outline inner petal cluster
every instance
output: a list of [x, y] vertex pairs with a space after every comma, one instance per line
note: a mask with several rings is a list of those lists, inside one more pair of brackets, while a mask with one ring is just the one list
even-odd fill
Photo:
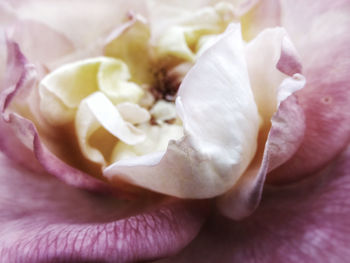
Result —
[[137, 16], [133, 16], [116, 32], [112, 33], [106, 43], [104, 56], [83, 60], [64, 65], [46, 76], [40, 83], [40, 110], [46, 121], [52, 126], [67, 126], [72, 127], [81, 152], [87, 160], [99, 164], [103, 167], [122, 160], [155, 152], [164, 152], [170, 140], [179, 140], [183, 135], [182, 122], [178, 116], [175, 107], [175, 101], [180, 84], [187, 71], [193, 64], [197, 55], [209, 38], [223, 32], [233, 15], [230, 6], [221, 4], [214, 7], [201, 10], [176, 25], [171, 25], [156, 36], [152, 36], [151, 30], [144, 18]]

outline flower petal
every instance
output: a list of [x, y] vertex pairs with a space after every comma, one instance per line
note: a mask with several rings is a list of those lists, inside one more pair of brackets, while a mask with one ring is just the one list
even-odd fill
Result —
[[246, 1], [249, 8], [243, 9], [241, 12], [241, 19], [243, 35], [244, 39], [248, 41], [252, 39], [258, 35], [262, 31], [267, 28], [272, 28], [280, 25], [280, 20], [281, 12], [280, 1], [270, 0], [260, 0], [256, 1], [252, 0], [250, 1]]
[[184, 250], [174, 257], [157, 261], [157, 263], [214, 262], [221, 262], [225, 263], [238, 262], [253, 263], [258, 262], [262, 263], [279, 262], [291, 263], [300, 262], [347, 262], [350, 255], [348, 247], [350, 240], [350, 227], [348, 219], [350, 215], [349, 191], [350, 181], [350, 147], [344, 153], [317, 174], [310, 175], [308, 180], [300, 181], [293, 185], [282, 187], [265, 187], [264, 196], [261, 204], [254, 214], [240, 222], [229, 220], [217, 214], [209, 219], [198, 237]]
[[45, 170], [59, 178], [66, 183], [77, 187], [100, 191], [103, 190], [109, 191], [106, 184], [66, 164], [52, 153], [48, 149], [41, 141], [37, 130], [32, 122], [27, 119], [11, 111], [12, 103], [19, 101], [23, 102], [23, 94], [28, 93], [28, 90], [31, 90], [36, 79], [35, 68], [28, 62], [20, 51], [18, 45], [10, 41], [7, 43], [8, 49], [8, 71], [5, 86], [0, 95], [1, 121], [0, 129], [1, 137], [1, 150], [10, 157], [24, 165], [40, 171], [43, 166]]
[[72, 41], [77, 49], [82, 48], [96, 41], [96, 39], [100, 39], [107, 35], [117, 25], [123, 20], [130, 9], [141, 13], [145, 11], [144, 4], [137, 1], [128, 1], [94, 0], [90, 1], [78, 0], [63, 0], [58, 2], [54, 1], [38, 0], [30, 0], [28, 1], [13, 1], [12, 5], [19, 18], [34, 20], [45, 24], [59, 32], [63, 33], [68, 39]]
[[105, 165], [105, 160], [101, 152], [96, 149], [89, 144], [89, 137], [101, 126], [116, 138], [125, 143], [131, 145], [137, 144], [145, 140], [145, 134], [139, 129], [129, 123], [125, 122], [118, 110], [104, 94], [100, 92], [96, 92], [83, 99], [78, 108], [75, 120], [75, 129], [80, 147], [85, 157], [92, 161]]
[[263, 119], [265, 125], [269, 126], [270, 119], [277, 109], [278, 103], [277, 97], [278, 92], [278, 88], [282, 82], [287, 76], [276, 67], [276, 64], [280, 69], [284, 69], [290, 73], [300, 73], [301, 66], [298, 62], [297, 55], [293, 47], [288, 38], [287, 32], [281, 28], [275, 28], [262, 31], [257, 37], [247, 44], [245, 51], [251, 84], [255, 99], [258, 106], [259, 112]]
[[146, 20], [142, 16], [136, 15], [132, 15], [131, 20], [125, 23], [119, 27], [107, 38], [104, 49], [104, 54], [109, 57], [114, 57], [123, 60], [128, 66], [131, 72], [132, 80], [140, 84], [150, 84], [153, 78], [152, 73], [152, 60], [150, 59], [151, 55], [149, 46], [150, 30]]
[[[272, 124], [265, 145], [259, 145], [258, 151], [257, 155], [241, 178], [235, 186], [217, 199], [217, 204], [218, 208], [223, 215], [236, 220], [242, 219], [250, 215], [259, 205], [265, 181], [266, 174], [273, 169], [279, 166], [292, 157], [299, 147], [304, 137], [305, 125], [305, 119], [304, 114], [294, 94], [282, 102], [278, 110], [271, 119]], [[261, 136], [266, 137], [263, 133]]]
[[17, 262], [132, 262], [155, 259], [176, 253], [191, 241], [198, 232], [205, 214], [205, 207], [199, 203], [195, 204], [182, 202], [176, 200], [152, 199], [145, 198], [136, 202], [125, 202], [106, 195], [95, 195], [67, 186], [53, 177], [42, 174], [30, 172], [8, 160], [1, 153], [0, 158], [0, 255], [2, 261]]
[[350, 60], [350, 54], [347, 50], [350, 44], [349, 30], [350, 26], [350, 6], [348, 1], [323, 1], [282, 1], [283, 13], [282, 22], [288, 31], [300, 54], [304, 69], [304, 74], [307, 80], [306, 88], [297, 93], [301, 105], [305, 113], [307, 126], [304, 140], [299, 150], [290, 161], [278, 169], [269, 176], [271, 183], [288, 183], [298, 180], [322, 167], [344, 148], [350, 137], [350, 86], [349, 82]]
[[40, 83], [40, 108], [41, 112], [45, 117], [49, 123], [55, 126], [69, 123], [74, 120], [75, 113], [80, 103], [84, 98], [93, 93], [100, 90], [112, 99], [114, 103], [118, 103], [126, 101], [133, 102], [137, 102], [141, 97], [143, 93], [142, 89], [134, 83], [128, 82], [130, 75], [128, 68], [122, 61], [116, 59], [103, 57], [97, 57], [76, 62], [65, 65], [47, 75]]
[[46, 25], [36, 21], [32, 20], [18, 20], [7, 30], [8, 34], [8, 37], [19, 44], [23, 53], [30, 61], [43, 63], [47, 65], [51, 62], [71, 53], [74, 49], [73, 44], [61, 33], [54, 30], [50, 28]]
[[[279, 28], [265, 30], [246, 46], [246, 50], [248, 66], [252, 87], [257, 104], [264, 121], [259, 134], [257, 154], [245, 173], [234, 187], [218, 198], [217, 203], [220, 212], [226, 216], [237, 220], [249, 216], [257, 207], [260, 201], [263, 187], [264, 186], [266, 174], [291, 158], [300, 145], [304, 135], [305, 127], [305, 120], [303, 111], [301, 109], [295, 96], [289, 96], [305, 86], [305, 78], [299, 74], [295, 74], [291, 77], [286, 78], [278, 69], [291, 73], [299, 71], [301, 68], [298, 58], [292, 45], [288, 41], [286, 47], [286, 32]], [[258, 54], [263, 51], [263, 55]]]
[[[156, 165], [147, 158], [141, 159], [146, 161], [137, 165], [133, 162], [133, 166], [116, 163], [104, 170], [104, 175], [113, 180], [123, 180], [159, 192], [186, 198], [206, 198], [215, 196], [228, 190], [238, 179], [247, 167], [255, 154], [257, 137], [260, 122], [253, 96], [250, 88], [243, 51], [243, 46], [239, 26], [232, 24], [213, 46], [204, 53], [182, 82], [177, 99], [177, 107], [184, 126], [185, 135], [183, 139], [176, 141], [170, 141], [168, 148], [160, 162]], [[206, 125], [202, 124], [207, 121]]]

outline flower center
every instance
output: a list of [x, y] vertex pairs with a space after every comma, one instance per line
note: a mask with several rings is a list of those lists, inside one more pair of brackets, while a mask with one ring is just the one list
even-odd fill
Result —
[[154, 36], [147, 23], [142, 17], [134, 16], [115, 34], [114, 32], [108, 40], [104, 50], [105, 56], [83, 60], [65, 65], [46, 76], [40, 84], [40, 108], [42, 114], [51, 126], [73, 126], [80, 150], [86, 159], [103, 167], [124, 159], [156, 152], [164, 152], [170, 140], [177, 140], [183, 136], [182, 122], [176, 114], [175, 101], [177, 92], [184, 76], [195, 60], [197, 55], [201, 54], [210, 40], [218, 34], [223, 32], [228, 24], [232, 19], [232, 8], [225, 4], [220, 4], [212, 8], [203, 9], [188, 17], [178, 24], [171, 25]]

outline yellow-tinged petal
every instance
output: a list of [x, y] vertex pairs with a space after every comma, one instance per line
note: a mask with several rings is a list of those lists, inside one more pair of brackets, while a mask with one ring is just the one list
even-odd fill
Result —
[[143, 91], [140, 87], [133, 83], [128, 81], [130, 74], [127, 65], [120, 60], [104, 57], [97, 57], [95, 58], [83, 60], [65, 65], [52, 72], [45, 77], [40, 84], [39, 92], [40, 94], [40, 109], [45, 118], [53, 125], [61, 125], [74, 121], [74, 115], [81, 101], [91, 94], [99, 90], [105, 93], [114, 103], [127, 102], [137, 102], [143, 95]]
[[176, 125], [163, 124], [159, 125], [153, 125], [145, 124], [139, 128], [147, 135], [147, 139], [140, 143], [135, 145], [129, 145], [122, 142], [119, 142], [114, 149], [112, 155], [111, 163], [124, 159], [133, 158], [131, 157], [140, 156], [156, 152], [165, 152], [166, 149], [170, 140], [177, 140], [183, 136], [183, 130], [182, 126]]
[[127, 102], [116, 105], [119, 112], [122, 116], [124, 120], [133, 124], [138, 124], [142, 123], [147, 122], [149, 121], [151, 117], [149, 112], [145, 109], [136, 104], [128, 102]]
[[139, 84], [144, 83], [151, 83], [153, 79], [151, 69], [152, 69], [150, 52], [149, 47], [150, 31], [145, 19], [139, 16], [135, 16], [115, 32], [110, 35], [104, 50], [104, 54], [109, 57], [119, 58], [125, 62], [128, 66], [132, 75], [132, 80]]
[[187, 61], [193, 62], [199, 48], [198, 44], [201, 38], [207, 35], [222, 33], [226, 28], [228, 24], [234, 18], [234, 11], [232, 5], [225, 3], [221, 3], [213, 7], [209, 7], [201, 9], [198, 11], [187, 16], [177, 25], [171, 26], [161, 34], [156, 44], [157, 55], [160, 57], [165, 57], [170, 56], [172, 59], [171, 64], [174, 64]]
[[109, 97], [114, 104], [125, 102], [137, 103], [140, 100], [144, 93], [142, 89], [136, 84], [132, 82], [126, 81], [131, 78], [128, 68], [126, 64], [119, 60], [110, 59], [105, 61], [106, 62], [101, 63], [98, 74], [98, 81], [99, 89]]
[[75, 128], [79, 144], [84, 155], [90, 160], [104, 165], [105, 161], [101, 151], [93, 147], [89, 143], [89, 139], [96, 130], [102, 127], [116, 138], [127, 144], [134, 145], [145, 140], [145, 135], [143, 132], [124, 120], [118, 110], [104, 94], [100, 92], [96, 92], [83, 100], [79, 106], [75, 121]]

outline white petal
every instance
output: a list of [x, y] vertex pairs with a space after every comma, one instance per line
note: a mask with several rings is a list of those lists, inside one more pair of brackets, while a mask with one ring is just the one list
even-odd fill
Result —
[[[94, 162], [105, 165], [106, 161], [101, 151], [99, 151], [104, 149], [98, 149], [89, 144], [89, 138], [100, 128], [102, 127], [118, 139], [128, 144], [135, 144], [139, 143], [145, 139], [144, 133], [129, 123], [125, 122], [119, 113], [117, 109], [102, 92], [96, 92], [86, 98], [80, 103], [75, 120], [75, 127], [79, 145], [85, 157]], [[115, 141], [111, 141], [111, 143], [116, 143]]]
[[150, 111], [151, 114], [155, 117], [157, 121], [161, 121], [173, 119], [177, 117], [176, 109], [174, 104], [169, 102], [163, 101], [165, 100], [161, 100], [157, 102]]
[[146, 122], [150, 120], [150, 116], [149, 112], [145, 109], [136, 104], [128, 102], [124, 102], [117, 105], [117, 108], [124, 120], [133, 124], [137, 124]]
[[82, 101], [81, 107], [86, 107], [85, 112], [92, 114], [103, 127], [114, 136], [127, 144], [133, 145], [142, 142], [145, 138], [145, 134], [140, 130], [136, 128], [132, 125], [124, 121], [117, 109], [103, 93], [99, 92], [94, 93]]
[[144, 132], [146, 136], [145, 140], [135, 145], [129, 145], [122, 142], [119, 142], [116, 146], [113, 151], [111, 161], [115, 162], [126, 159], [130, 159], [132, 157], [141, 156], [154, 153], [155, 152], [162, 152], [164, 153], [167, 147], [170, 140], [175, 140], [180, 139], [183, 135], [183, 130], [182, 126], [176, 125], [163, 124], [159, 125], [154, 125], [146, 124], [140, 126], [140, 130]]
[[260, 121], [256, 106], [250, 86], [246, 67], [240, 29], [238, 25], [231, 25], [216, 44], [206, 51], [184, 79], [180, 88], [177, 103], [178, 112], [183, 122], [185, 135], [181, 140], [169, 142], [168, 149], [159, 163], [155, 164], [154, 159], [150, 158], [138, 165], [134, 162], [133, 166], [116, 163], [104, 169], [104, 175], [111, 179], [120, 179], [159, 192], [183, 198], [208, 198], [224, 193], [235, 183], [247, 167], [255, 154]]

